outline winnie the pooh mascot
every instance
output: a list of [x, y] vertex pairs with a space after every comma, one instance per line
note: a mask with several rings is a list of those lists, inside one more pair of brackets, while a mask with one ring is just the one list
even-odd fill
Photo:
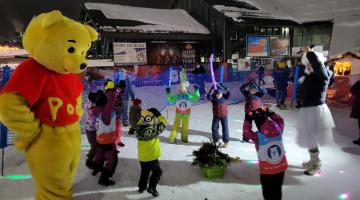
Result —
[[62, 15], [60, 11], [53, 11], [48, 13], [44, 13], [32, 19], [23, 36], [23, 46], [30, 53], [30, 58], [18, 66], [1, 92], [0, 97], [0, 121], [16, 134], [15, 145], [19, 150], [24, 150], [27, 161], [36, 185], [36, 200], [67, 200], [72, 199], [72, 183], [80, 159], [81, 139], [79, 122], [82, 114], [81, 101], [81, 95], [83, 88], [79, 75], [87, 67], [86, 54], [91, 45], [91, 42], [97, 39], [97, 33], [92, 27], [78, 23]]

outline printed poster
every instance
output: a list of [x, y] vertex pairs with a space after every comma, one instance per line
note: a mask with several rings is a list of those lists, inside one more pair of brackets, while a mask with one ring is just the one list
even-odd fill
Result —
[[114, 42], [113, 45], [114, 62], [116, 66], [123, 65], [144, 65], [147, 63], [146, 44], [147, 43], [122, 43]]

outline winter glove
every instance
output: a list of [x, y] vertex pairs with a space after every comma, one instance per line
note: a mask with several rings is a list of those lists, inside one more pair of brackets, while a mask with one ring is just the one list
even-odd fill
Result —
[[265, 110], [266, 113], [268, 117], [271, 117], [276, 113], [270, 109], [266, 107]]
[[224, 84], [225, 83], [220, 83], [220, 85], [226, 92], [230, 91], [228, 89]]
[[162, 114], [155, 108], [151, 108], [147, 110], [151, 112], [155, 115], [155, 117], [159, 118], [158, 117]]
[[160, 115], [158, 118], [158, 122], [161, 123], [162, 123], [166, 126], [168, 123], [164, 116]]
[[170, 87], [166, 87], [166, 91], [168, 94], [171, 93], [171, 88]]

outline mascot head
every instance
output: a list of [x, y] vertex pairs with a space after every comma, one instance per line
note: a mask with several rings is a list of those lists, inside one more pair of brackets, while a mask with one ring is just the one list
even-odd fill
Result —
[[143, 110], [141, 113], [141, 117], [137, 124], [140, 125], [146, 125], [144, 126], [152, 125], [160, 123], [165, 123], [163, 124], [167, 125], [167, 121], [166, 120], [156, 108], [149, 108], [151, 109]]
[[84, 25], [62, 15], [60, 11], [55, 10], [50, 12], [41, 14], [33, 18], [26, 29], [23, 38], [23, 46], [29, 53], [31, 58], [35, 59], [39, 63], [50, 70], [63, 74], [74, 73], [80, 73], [86, 69], [87, 65], [86, 56], [87, 52], [91, 46], [91, 42], [96, 40], [98, 35], [95, 29], [87, 25]]

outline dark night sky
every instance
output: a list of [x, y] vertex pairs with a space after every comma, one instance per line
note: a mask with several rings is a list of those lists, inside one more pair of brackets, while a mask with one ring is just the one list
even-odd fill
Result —
[[[4, 39], [13, 36], [16, 31], [22, 31], [34, 15], [38, 15], [40, 13], [49, 11], [57, 9], [61, 11], [65, 16], [75, 19], [77, 19], [80, 12], [80, 7], [84, 1], [82, 0], [0, 0], [0, 42]], [[98, 2], [119, 4], [133, 6], [156, 8], [168, 8], [173, 0], [88, 0], [85, 2]]]

